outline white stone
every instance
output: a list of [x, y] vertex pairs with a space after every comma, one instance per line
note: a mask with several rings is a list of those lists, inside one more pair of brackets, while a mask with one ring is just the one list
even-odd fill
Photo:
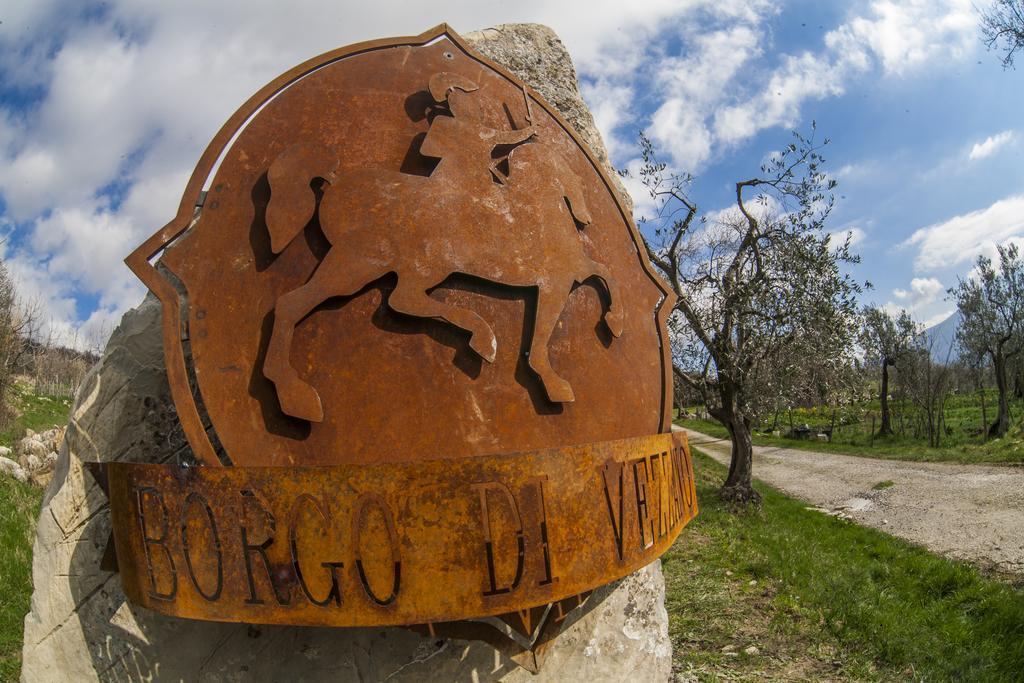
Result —
[[45, 456], [48, 450], [43, 442], [39, 439], [37, 434], [32, 436], [23, 438], [18, 444], [17, 451], [20, 455], [35, 455], [40, 457]]
[[[159, 302], [151, 295], [137, 308], [128, 312], [112, 336], [103, 357], [85, 378], [77, 395], [39, 521], [33, 559], [34, 590], [30, 614], [26, 617], [22, 678], [33, 683], [106, 680], [227, 681], [434, 681], [667, 681], [671, 674], [671, 648], [660, 561], [599, 590], [548, 650], [540, 675], [534, 676], [483, 643], [428, 639], [402, 628], [346, 629], [253, 626], [166, 618], [125, 603], [119, 577], [98, 569], [110, 527], [105, 497], [82, 465], [82, 461], [139, 459], [172, 460], [188, 450], [169, 396], [162, 352], [161, 314]], [[480, 50], [523, 78], [555, 104], [604, 162], [608, 158], [590, 114], [580, 96], [571, 60], [553, 31], [537, 25], [501, 26], [471, 35]]]
[[27, 476], [23, 468], [16, 462], [6, 457], [0, 456], [0, 473], [10, 476], [23, 483], [27, 482]]

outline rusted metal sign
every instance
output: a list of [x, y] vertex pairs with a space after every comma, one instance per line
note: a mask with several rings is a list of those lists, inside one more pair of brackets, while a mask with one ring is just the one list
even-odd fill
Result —
[[201, 467], [182, 469], [157, 465], [114, 463], [107, 467], [117, 550], [126, 593], [134, 602], [163, 613], [209, 620], [351, 626], [424, 623], [496, 615], [548, 603], [589, 590], [647, 564], [667, 548], [680, 528], [696, 511], [690, 467], [681, 438], [668, 434], [535, 452], [457, 459], [323, 467]]
[[669, 434], [671, 379], [665, 321], [673, 296], [648, 263], [638, 234], [606, 174], [573, 130], [540, 96], [442, 26], [419, 36], [361, 43], [311, 59], [265, 86], [233, 115], [206, 149], [187, 187], [176, 218], [130, 255], [126, 262], [163, 302], [165, 355], [174, 401], [196, 460], [176, 465], [111, 464], [98, 473], [109, 484], [117, 559], [129, 599], [160, 612], [199, 619], [320, 625], [425, 624], [429, 632], [465, 633], [458, 620], [498, 615], [532, 638], [593, 589], [643, 566], [662, 553], [697, 510], [686, 439]]

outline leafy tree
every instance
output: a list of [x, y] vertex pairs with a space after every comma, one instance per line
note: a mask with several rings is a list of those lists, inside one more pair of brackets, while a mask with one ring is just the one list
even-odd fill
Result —
[[1005, 52], [1002, 62], [1004, 68], [1014, 68], [1015, 53], [1024, 48], [1024, 0], [996, 0], [989, 7], [979, 10], [981, 30], [983, 41], [989, 50], [998, 49]]
[[878, 432], [879, 436], [892, 435], [892, 431], [888, 401], [889, 387], [889, 368], [897, 365], [913, 348], [917, 334], [917, 327], [909, 314], [904, 310], [894, 317], [882, 308], [871, 306], [863, 308], [863, 324], [860, 337], [868, 362], [881, 368], [880, 404], [881, 422]]
[[835, 246], [822, 228], [833, 207], [835, 182], [823, 171], [822, 144], [815, 142], [813, 128], [809, 138], [794, 132], [794, 141], [765, 162], [759, 175], [735, 183], [735, 205], [724, 211], [698, 216], [698, 206], [689, 194], [692, 176], [670, 172], [657, 158], [653, 144], [644, 134], [640, 136], [643, 161], [640, 177], [657, 205], [657, 217], [642, 222], [654, 226], [646, 245], [650, 259], [667, 278], [678, 299], [672, 316], [674, 374], [703, 396], [710, 415], [726, 426], [732, 437], [731, 467], [721, 493], [726, 499], [744, 502], [759, 500], [752, 486], [752, 427], [767, 389], [784, 394], [789, 378], [802, 375], [781, 366], [813, 363], [826, 368], [848, 353], [855, 333], [856, 296], [862, 289], [842, 271], [842, 265], [857, 262], [848, 239]]
[[941, 444], [941, 439], [945, 426], [945, 406], [953, 387], [954, 378], [954, 367], [948, 357], [940, 361], [935, 358], [935, 341], [922, 334], [914, 338], [910, 347], [904, 354], [900, 366], [900, 377], [901, 383], [912, 402], [918, 409], [928, 441], [929, 446], [938, 448]]
[[1024, 266], [1016, 244], [998, 248], [999, 260], [998, 270], [993, 264], [992, 260], [984, 256], [978, 256], [975, 278], [960, 279], [957, 286], [948, 291], [956, 300], [963, 321], [957, 331], [957, 340], [968, 356], [976, 358], [987, 356], [992, 364], [999, 396], [997, 418], [989, 429], [989, 436], [1002, 437], [1009, 430], [1008, 371], [1010, 362], [1024, 350]]

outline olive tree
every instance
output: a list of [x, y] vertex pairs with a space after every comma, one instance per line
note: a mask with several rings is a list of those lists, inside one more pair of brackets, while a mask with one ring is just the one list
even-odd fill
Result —
[[730, 471], [721, 492], [726, 499], [743, 502], [759, 500], [752, 486], [752, 423], [766, 390], [778, 392], [790, 378], [802, 375], [779, 365], [800, 364], [800, 358], [824, 366], [849, 353], [855, 333], [856, 297], [861, 288], [843, 270], [843, 266], [859, 260], [850, 250], [850, 239], [834, 245], [823, 228], [833, 206], [835, 181], [825, 174], [821, 149], [829, 141], [815, 142], [813, 129], [808, 137], [795, 133], [793, 142], [768, 158], [757, 176], [734, 183], [735, 202], [726, 210], [702, 215], [690, 193], [691, 175], [672, 172], [658, 159], [652, 142], [641, 133], [640, 139], [643, 161], [640, 177], [657, 206], [657, 216], [644, 220], [648, 257], [667, 279], [678, 299], [672, 315], [674, 374], [678, 381], [685, 382], [702, 395], [711, 415], [729, 430], [732, 443]]
[[935, 341], [922, 334], [915, 339], [903, 358], [900, 371], [901, 384], [917, 409], [930, 447], [939, 447], [945, 426], [945, 406], [953, 387], [954, 369], [949, 357], [939, 360], [934, 357]]
[[889, 368], [898, 365], [908, 354], [914, 346], [917, 335], [917, 327], [910, 315], [904, 309], [895, 317], [881, 307], [868, 306], [863, 309], [863, 323], [860, 336], [860, 341], [865, 353], [865, 360], [870, 364], [881, 368], [880, 404], [881, 422], [878, 432], [879, 436], [892, 435], [892, 430], [888, 401], [889, 385]]
[[15, 285], [4, 263], [0, 260], [0, 426], [6, 426], [13, 413], [9, 400], [15, 374], [23, 370], [32, 348], [32, 343], [38, 336], [41, 318], [39, 305], [34, 302], [26, 302], [19, 295]]
[[1024, 265], [1016, 245], [998, 247], [999, 265], [995, 266], [991, 259], [983, 255], [978, 258], [974, 277], [959, 280], [957, 286], [949, 290], [949, 294], [956, 300], [962, 319], [957, 331], [957, 341], [968, 357], [978, 358], [987, 356], [991, 363], [998, 391], [998, 410], [996, 419], [989, 429], [989, 436], [1002, 437], [1009, 430], [1009, 365], [1024, 349]]
[[1013, 68], [1015, 55], [1019, 50], [1024, 49], [1024, 0], [996, 0], [986, 8], [979, 9], [981, 31], [984, 44], [991, 50], [996, 49], [1004, 51], [1002, 62], [1004, 68]]

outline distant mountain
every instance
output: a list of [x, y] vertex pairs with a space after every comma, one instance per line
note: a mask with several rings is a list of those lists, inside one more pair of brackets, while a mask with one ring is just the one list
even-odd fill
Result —
[[955, 346], [956, 331], [961, 321], [961, 316], [958, 309], [946, 319], [924, 331], [925, 338], [931, 349], [932, 359], [936, 362], [941, 363], [952, 362], [956, 360], [958, 356]]

